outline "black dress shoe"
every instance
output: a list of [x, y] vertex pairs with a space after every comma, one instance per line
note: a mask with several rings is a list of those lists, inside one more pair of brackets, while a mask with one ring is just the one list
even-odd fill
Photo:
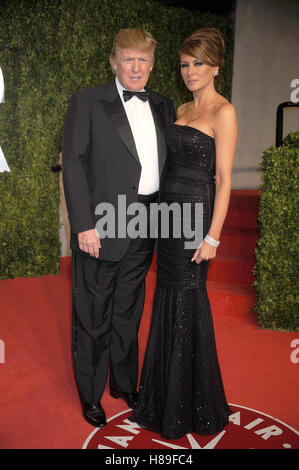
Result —
[[110, 388], [110, 395], [114, 398], [122, 398], [127, 403], [130, 408], [135, 409], [137, 406], [138, 395], [136, 391], [130, 393], [118, 391]]
[[82, 404], [83, 411], [83, 415], [86, 421], [90, 424], [96, 427], [102, 427], [106, 425], [107, 424], [106, 419], [105, 412], [101, 405], [100, 404], [94, 405]]

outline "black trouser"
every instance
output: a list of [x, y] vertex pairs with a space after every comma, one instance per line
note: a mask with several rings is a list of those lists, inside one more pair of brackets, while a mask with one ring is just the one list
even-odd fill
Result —
[[[109, 367], [110, 365], [110, 387], [120, 391], [130, 393], [136, 389], [138, 378], [138, 330], [144, 305], [145, 291], [145, 278], [152, 261], [155, 239], [146, 238], [131, 239], [127, 252], [120, 262], [111, 262], [89, 257], [73, 252], [72, 257], [73, 328], [73, 353], [75, 376], [80, 398], [83, 403], [92, 404], [98, 403], [102, 396], [106, 385]], [[149, 204], [157, 199], [152, 195], [148, 197], [142, 196], [138, 197], [138, 201], [144, 203], [149, 214]], [[149, 215], [147, 218], [148, 224], [150, 219]]]

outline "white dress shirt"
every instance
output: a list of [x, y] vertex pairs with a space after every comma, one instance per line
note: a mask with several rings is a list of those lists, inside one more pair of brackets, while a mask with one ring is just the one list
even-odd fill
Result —
[[124, 88], [116, 77], [116, 85], [127, 115], [133, 135], [139, 159], [142, 167], [140, 180], [138, 190], [138, 194], [148, 195], [159, 190], [159, 173], [158, 154], [156, 130], [149, 102], [145, 102], [134, 96], [129, 100], [125, 102], [123, 98], [123, 92]]

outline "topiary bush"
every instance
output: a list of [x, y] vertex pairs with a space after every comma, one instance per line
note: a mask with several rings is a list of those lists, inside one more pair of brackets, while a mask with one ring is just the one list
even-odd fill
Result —
[[259, 229], [259, 236], [255, 252], [256, 262], [253, 272], [256, 278], [254, 284], [257, 294], [254, 310], [257, 314], [259, 324], [264, 328], [295, 331], [299, 331], [299, 295], [298, 274], [299, 270], [298, 249], [299, 244], [298, 231], [298, 211], [299, 193], [298, 189], [299, 173], [299, 132], [288, 134], [284, 140], [282, 146], [269, 148], [264, 152], [261, 165], [263, 172], [258, 219]]

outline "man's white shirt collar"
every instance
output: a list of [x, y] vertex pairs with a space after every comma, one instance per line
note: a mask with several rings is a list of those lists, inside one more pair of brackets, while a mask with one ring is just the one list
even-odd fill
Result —
[[[125, 88], [124, 88], [118, 79], [116, 75], [115, 77], [115, 81], [117, 88], [119, 94], [124, 104], [125, 102], [123, 96], [123, 91], [125, 90], [129, 91]], [[144, 87], [142, 90], [138, 90], [141, 91], [145, 91]]]

